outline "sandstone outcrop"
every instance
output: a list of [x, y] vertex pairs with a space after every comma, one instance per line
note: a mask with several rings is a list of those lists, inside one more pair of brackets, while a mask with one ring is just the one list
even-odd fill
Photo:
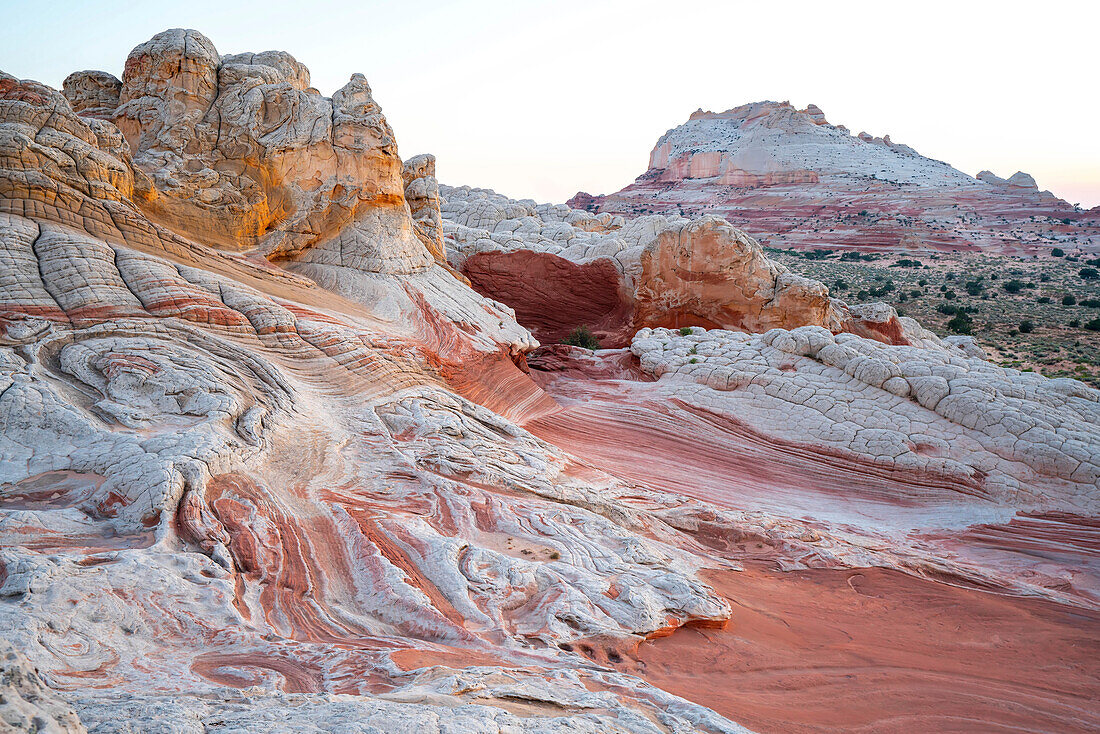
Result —
[[447, 263], [444, 247], [439, 187], [435, 171], [435, 157], [429, 154], [422, 154], [404, 161], [402, 172], [405, 198], [409, 205], [418, 235], [436, 260], [442, 263]]
[[[1001, 369], [976, 358], [972, 344], [943, 343], [884, 305], [845, 308], [816, 283], [770, 263], [753, 240], [719, 218], [623, 217], [513, 201], [479, 190], [436, 188], [430, 157], [400, 161], [394, 136], [361, 75], [328, 99], [310, 88], [307, 69], [282, 51], [222, 55], [197, 31], [168, 30], [134, 49], [122, 71], [117, 106], [108, 75], [78, 72], [64, 92], [0, 74], [0, 631], [0, 721], [17, 731], [333, 731], [746, 733], [730, 695], [768, 690], [778, 712], [793, 711], [808, 686], [852, 686], [870, 666], [903, 673], [923, 695], [963, 693], [982, 708], [946, 707], [935, 725], [964, 728], [980, 715], [1015, 729], [1087, 731], [1100, 726], [1095, 700], [1100, 591], [1095, 566], [1100, 393], [1079, 383]], [[1002, 685], [992, 673], [953, 679], [908, 644], [926, 628], [909, 625], [904, 648], [881, 641], [803, 677], [772, 687], [773, 656], [749, 657], [763, 677], [730, 677], [715, 696], [713, 664], [700, 651], [700, 685], [686, 686], [676, 663], [640, 664], [665, 641], [712, 633], [724, 651], [730, 619], [790, 650], [793, 632], [770, 611], [749, 619], [764, 574], [790, 579], [816, 619], [826, 601], [805, 585], [837, 577], [862, 630], [890, 628], [867, 578], [893, 572], [912, 618], [934, 621], [976, 660], [1019, 675]], [[600, 316], [628, 349], [578, 352], [531, 336]], [[1011, 645], [963, 640], [962, 625], [1012, 615]], [[517, 310], [478, 294], [439, 261], [444, 254], [471, 276], [489, 272]], [[865, 728], [907, 717], [900, 704], [885, 704]], [[897, 648], [899, 659], [878, 660], [868, 650]], [[983, 599], [1003, 599], [996, 618]]]
[[686, 123], [663, 134], [651, 152], [648, 170], [621, 191], [599, 197], [581, 191], [568, 204], [586, 210], [634, 217], [649, 214], [717, 214], [767, 245], [776, 247], [893, 250], [986, 251], [1013, 254], [1036, 254], [1058, 246], [1100, 251], [1100, 228], [1095, 217], [1038, 188], [1032, 176], [1019, 172], [1006, 181], [985, 170], [975, 178], [944, 163], [922, 156], [909, 146], [865, 132], [853, 136], [845, 126], [830, 124], [815, 104], [799, 111], [788, 103], [767, 101], [743, 105], [723, 112], [695, 111]]
[[73, 111], [84, 117], [100, 118], [108, 120], [112, 118], [118, 106], [123, 83], [116, 77], [108, 73], [96, 71], [73, 72], [64, 80], [62, 92]]
[[479, 291], [514, 308], [520, 320], [543, 341], [559, 341], [577, 327], [586, 326], [607, 346], [625, 346], [639, 328], [665, 326], [706, 326], [760, 332], [776, 327], [823, 326], [834, 332], [851, 331], [893, 343], [919, 343], [937, 339], [910, 319], [901, 319], [885, 304], [852, 308], [830, 297], [824, 284], [789, 272], [787, 268], [768, 259], [754, 240], [719, 217], [645, 216], [630, 220], [528, 201], [515, 201], [491, 191], [466, 187], [443, 187], [443, 224], [450, 260]]

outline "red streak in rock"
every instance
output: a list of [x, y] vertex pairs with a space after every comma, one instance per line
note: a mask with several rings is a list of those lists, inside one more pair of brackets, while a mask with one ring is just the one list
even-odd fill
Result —
[[402, 669], [408, 671], [437, 665], [458, 668], [463, 668], [471, 666], [506, 666], [507, 662], [496, 656], [488, 653], [457, 648], [441, 649], [415, 649], [411, 648], [396, 651], [390, 654], [391, 660]]
[[287, 693], [319, 693], [322, 689], [322, 678], [320, 673], [299, 661], [258, 653], [208, 653], [197, 656], [192, 662], [191, 669], [199, 675], [215, 683], [236, 688], [245, 688], [258, 684], [263, 678], [264, 672], [270, 671], [278, 674], [283, 678], [282, 690]]
[[674, 492], [728, 507], [747, 508], [756, 502], [824, 493], [849, 500], [862, 500], [914, 507], [933, 501], [954, 500], [963, 495], [981, 495], [981, 487], [930, 473], [882, 467], [851, 454], [790, 442], [761, 434], [739, 422], [681, 403], [638, 402], [631, 404], [598, 399], [599, 391], [592, 382], [593, 400], [526, 423], [527, 430], [610, 473], [657, 490]]

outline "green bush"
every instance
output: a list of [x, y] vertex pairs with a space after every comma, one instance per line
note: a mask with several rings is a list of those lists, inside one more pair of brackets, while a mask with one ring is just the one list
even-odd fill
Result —
[[1051, 251], [1051, 255], [1055, 257], [1064, 257], [1066, 252], [1060, 248], [1053, 248]]
[[1002, 288], [1008, 293], [1012, 294], [1019, 293], [1024, 287], [1024, 283], [1016, 278], [1002, 284]]
[[1096, 318], [1089, 321], [1084, 324], [1084, 328], [1091, 331], [1100, 331], [1100, 318]]
[[1032, 321], [1025, 319], [1020, 322], [1019, 328], [1019, 332], [1023, 334], [1030, 333], [1034, 330], [1034, 325]]
[[1051, 298], [1046, 296], [1042, 296], [1037, 299], [1037, 303], [1040, 304], [1048, 304], [1051, 302]]
[[964, 312], [958, 312], [952, 319], [947, 322], [947, 328], [956, 333], [961, 334], [972, 334], [973, 320]]
[[1095, 280], [1100, 278], [1100, 271], [1092, 267], [1081, 268], [1079, 272], [1080, 277], [1085, 280]]
[[1072, 306], [1077, 304], [1077, 300], [1075, 296], [1071, 294], [1068, 294], [1063, 297], [1061, 302], [1063, 306]]
[[682, 336], [688, 336], [692, 334], [692, 330], [691, 327], [681, 327], [679, 330], [679, 334]]
[[575, 346], [594, 351], [601, 348], [600, 342], [590, 331], [587, 326], [579, 326], [572, 331], [562, 342], [564, 344]]

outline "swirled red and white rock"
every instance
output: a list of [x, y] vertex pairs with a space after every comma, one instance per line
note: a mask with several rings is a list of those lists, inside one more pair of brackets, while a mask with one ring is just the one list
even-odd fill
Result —
[[[770, 718], [760, 716], [760, 685], [719, 669], [695, 636], [714, 634], [716, 655], [750, 639], [775, 660], [792, 639], [773, 618], [802, 608], [821, 631], [851, 603], [861, 630], [823, 672], [855, 698], [904, 682], [920, 701], [936, 695], [948, 727], [1095, 731], [1097, 584], [1097, 392], [1079, 383], [1007, 371], [976, 358], [971, 345], [942, 342], [885, 307], [847, 309], [815, 283], [768, 262], [753, 240], [718, 218], [653, 217], [634, 221], [437, 187], [430, 157], [400, 160], [395, 139], [361, 75], [329, 99], [310, 88], [307, 69], [284, 52], [222, 55], [197, 31], [168, 30], [131, 52], [115, 98], [111, 74], [78, 72], [59, 91], [0, 75], [0, 631], [15, 651], [0, 650], [0, 722], [17, 731], [132, 731], [743, 732], [742, 717], [789, 730], [814, 681], [783, 680]], [[594, 352], [539, 347], [533, 334], [608, 312], [606, 331], [631, 348]], [[939, 624], [927, 656], [913, 651], [914, 627], [892, 637], [885, 605], [862, 602], [877, 588]], [[961, 657], [1001, 672], [957, 681], [936, 661]], [[1013, 644], [973, 644], [972, 619], [996, 619]], [[900, 695], [876, 708], [870, 728], [914, 716]], [[792, 581], [790, 604], [758, 602], [771, 574]], [[687, 686], [682, 670], [678, 649], [697, 662], [699, 686]], [[516, 310], [470, 288], [457, 266]], [[545, 281], [518, 278], [515, 262], [520, 257]], [[496, 291], [469, 265], [483, 254]], [[731, 618], [751, 635], [720, 634]]]

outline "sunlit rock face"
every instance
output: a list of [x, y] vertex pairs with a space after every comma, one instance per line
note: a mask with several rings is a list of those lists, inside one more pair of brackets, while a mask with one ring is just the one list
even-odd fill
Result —
[[[970, 345], [942, 342], [887, 308], [845, 309], [817, 284], [769, 263], [752, 240], [719, 218], [652, 217], [634, 222], [437, 187], [430, 158], [403, 160], [362, 76], [328, 99], [310, 89], [307, 70], [285, 52], [222, 55], [197, 31], [171, 30], [137, 47], [118, 76], [78, 71], [63, 91], [0, 74], [0, 631], [0, 722], [13, 731], [124, 731], [738, 732], [794, 728], [793, 712], [819, 685], [791, 673], [781, 651], [815, 663], [791, 629], [810, 620], [858, 619], [858, 635], [836, 632], [830, 650], [858, 637], [863, 648], [829, 667], [846, 688], [880, 702], [868, 724], [909, 720], [908, 696], [871, 696], [895, 685], [939, 703], [937, 724], [1088, 732], [1100, 724], [1088, 701], [1098, 675], [1096, 537], [1098, 394], [1077, 382], [1022, 374], [980, 361]], [[548, 331], [570, 310], [606, 314], [628, 348], [595, 352], [539, 343], [528, 328]], [[502, 292], [544, 287], [491, 257], [519, 257], [546, 274], [543, 314], [520, 298], [516, 310], [478, 293], [456, 272], [483, 254]], [[689, 659], [703, 681], [729, 669], [731, 633], [761, 645], [754, 669], [783, 679], [762, 689], [749, 675], [693, 687], [680, 671]], [[887, 609], [892, 601], [940, 625], [917, 648], [898, 645]], [[960, 632], [976, 619], [997, 619], [1010, 643], [977, 643]], [[789, 609], [746, 618], [744, 609], [779, 608], [766, 576], [791, 589]], [[963, 658], [983, 674], [950, 678], [942, 665]], [[850, 596], [811, 594], [806, 587], [836, 581]], [[890, 574], [884, 602], [871, 595], [875, 574]], [[515, 219], [516, 246], [497, 242]], [[950, 605], [929, 589], [952, 589]]]
[[830, 297], [825, 284], [793, 273], [767, 258], [755, 240], [718, 217], [645, 216], [629, 220], [604, 214], [598, 216], [568, 207], [512, 200], [491, 191], [464, 187], [442, 187], [443, 225], [451, 263], [465, 274], [480, 292], [508, 304], [542, 341], [558, 341], [580, 326], [590, 329], [607, 347], [625, 346], [639, 328], [699, 326], [761, 332], [775, 327], [822, 326], [834, 332], [848, 331], [897, 344], [937, 342], [936, 337], [883, 303], [868, 307], [851, 307]]
[[1005, 180], [985, 170], [975, 178], [890, 139], [831, 124], [815, 104], [802, 111], [786, 102], [757, 102], [716, 113], [698, 110], [682, 125], [663, 134], [651, 152], [648, 170], [619, 192], [602, 196], [580, 193], [568, 202], [576, 208], [634, 217], [649, 214], [718, 214], [770, 247], [818, 248], [987, 251], [1033, 255], [1056, 246], [1100, 250], [1100, 211], [1083, 211], [1039, 188], [1031, 175], [1019, 172]]

